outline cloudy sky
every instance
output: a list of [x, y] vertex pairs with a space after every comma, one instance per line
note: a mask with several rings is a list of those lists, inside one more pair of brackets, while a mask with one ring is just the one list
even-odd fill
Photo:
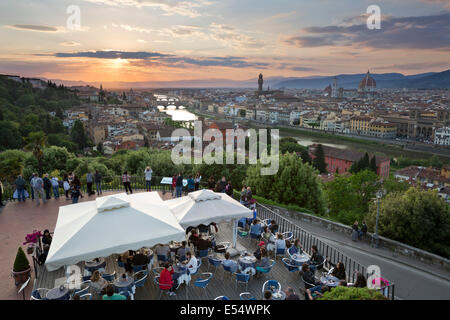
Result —
[[[444, 0], [297, 0], [55, 0], [1, 0], [0, 5], [0, 36], [2, 43], [0, 54], [0, 73], [17, 74], [24, 76], [39, 76], [54, 79], [96, 81], [162, 81], [217, 78], [240, 80], [256, 78], [260, 71], [266, 76], [296, 76], [329, 75], [343, 73], [362, 73], [369, 69], [374, 73], [393, 72], [412, 74], [430, 71], [442, 71], [450, 68], [450, 0]], [[380, 30], [369, 30], [366, 25], [368, 5], [380, 6], [382, 16]], [[80, 9], [80, 28], [71, 29], [67, 22], [76, 22], [67, 11], [73, 4]]]

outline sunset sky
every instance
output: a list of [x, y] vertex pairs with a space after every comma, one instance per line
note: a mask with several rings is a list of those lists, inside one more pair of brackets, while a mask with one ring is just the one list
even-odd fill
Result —
[[[432, 71], [442, 71], [450, 68], [450, 1], [446, 0], [357, 0], [155, 0], [1, 0], [0, 5], [0, 36], [2, 43], [0, 54], [0, 73], [44, 77], [53, 79], [113, 82], [118, 81], [163, 81], [216, 78], [242, 80], [254, 78], [261, 72], [266, 76], [293, 76], [330, 75], [342, 73], [362, 73], [370, 69], [373, 73], [396, 72], [411, 74]], [[382, 12], [381, 30], [370, 30], [366, 28], [367, 6], [377, 4]], [[65, 12], [70, 5], [77, 5], [81, 11], [81, 30], [68, 30], [66, 22], [70, 15]]]

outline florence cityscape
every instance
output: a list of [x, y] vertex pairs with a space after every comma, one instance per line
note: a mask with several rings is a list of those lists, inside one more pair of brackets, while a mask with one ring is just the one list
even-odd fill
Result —
[[[270, 300], [309, 300], [450, 300], [450, 6], [447, 0], [350, 1], [162, 0], [7, 0], [0, 3], [0, 34], [5, 44], [0, 53], [0, 237], [0, 300], [173, 300], [168, 316], [279, 315]], [[208, 304], [207, 300], [234, 300], [233, 307]]]

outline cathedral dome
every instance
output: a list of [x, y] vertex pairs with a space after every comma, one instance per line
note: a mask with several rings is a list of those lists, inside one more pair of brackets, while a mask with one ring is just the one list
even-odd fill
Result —
[[368, 71], [366, 75], [360, 82], [358, 86], [358, 91], [371, 91], [376, 88], [376, 81], [370, 76], [370, 72]]

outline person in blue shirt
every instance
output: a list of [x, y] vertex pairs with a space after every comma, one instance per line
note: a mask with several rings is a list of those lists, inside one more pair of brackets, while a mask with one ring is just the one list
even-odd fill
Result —
[[229, 267], [233, 273], [237, 271], [238, 267], [238, 265], [236, 261], [230, 259], [230, 255], [227, 251], [225, 254], [225, 260], [222, 261], [222, 265], [225, 267]]
[[250, 233], [256, 235], [256, 234], [260, 235], [262, 233], [261, 228], [262, 228], [260, 223], [258, 219], [255, 219], [253, 222], [253, 223], [250, 228]]
[[192, 176], [189, 176], [188, 180], [187, 181], [187, 185], [188, 193], [195, 191], [195, 181]]

